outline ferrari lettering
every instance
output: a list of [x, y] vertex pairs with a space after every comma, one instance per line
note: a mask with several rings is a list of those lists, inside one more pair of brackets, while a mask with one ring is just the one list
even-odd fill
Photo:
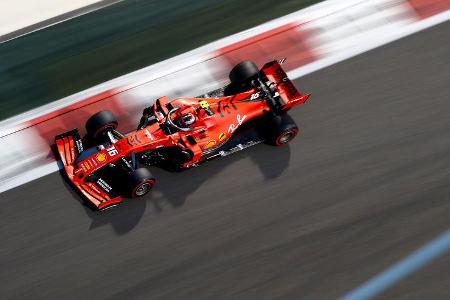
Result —
[[[91, 167], [96, 167], [97, 165], [97, 161], [93, 159], [90, 159], [87, 161]], [[105, 158], [106, 160], [106, 155], [104, 154], [102, 154]]]
[[90, 169], [88, 164], [86, 163], [82, 163], [81, 166], [84, 172], [86, 172]]

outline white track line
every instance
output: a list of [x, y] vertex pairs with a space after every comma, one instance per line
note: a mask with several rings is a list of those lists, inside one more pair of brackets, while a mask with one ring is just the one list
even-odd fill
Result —
[[340, 300], [367, 300], [375, 297], [394, 285], [394, 284], [410, 275], [446, 253], [450, 250], [450, 229], [426, 245], [416, 251], [404, 259], [396, 263], [378, 275], [363, 284], [359, 287], [340, 298]]

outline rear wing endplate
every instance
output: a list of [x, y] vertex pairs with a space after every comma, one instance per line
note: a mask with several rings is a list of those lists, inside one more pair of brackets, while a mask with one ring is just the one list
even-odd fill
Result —
[[275, 84], [278, 93], [280, 97], [283, 102], [283, 110], [287, 110], [294, 106], [305, 103], [311, 95], [309, 94], [302, 95], [297, 89], [291, 80], [290, 80], [278, 61], [272, 61], [263, 65], [262, 71], [266, 76], [268, 80]]

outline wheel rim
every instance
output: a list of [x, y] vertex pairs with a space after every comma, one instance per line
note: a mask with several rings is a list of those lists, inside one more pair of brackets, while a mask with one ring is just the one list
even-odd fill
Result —
[[294, 132], [290, 131], [286, 132], [278, 139], [279, 144], [284, 144], [288, 142], [295, 136]]
[[135, 192], [136, 196], [142, 196], [149, 192], [151, 188], [151, 184], [149, 182], [145, 182], [138, 187]]
[[94, 138], [98, 138], [99, 136], [99, 135], [108, 130], [114, 129], [117, 127], [113, 124], [107, 124], [98, 129], [97, 130], [93, 135]]

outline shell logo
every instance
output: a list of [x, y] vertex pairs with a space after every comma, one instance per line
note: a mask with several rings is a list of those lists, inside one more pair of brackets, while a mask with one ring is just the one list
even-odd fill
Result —
[[104, 162], [106, 159], [106, 154], [102, 153], [99, 153], [96, 157], [97, 161], [100, 162]]

